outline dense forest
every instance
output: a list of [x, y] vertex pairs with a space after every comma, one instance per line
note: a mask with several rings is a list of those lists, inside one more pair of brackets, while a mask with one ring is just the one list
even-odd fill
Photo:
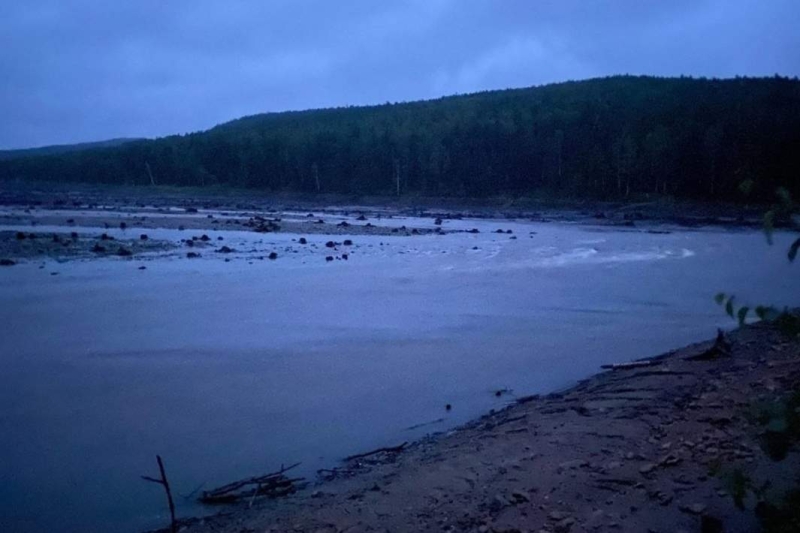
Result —
[[0, 161], [0, 179], [61, 181], [137, 185], [227, 186], [279, 191], [357, 194], [480, 197], [504, 195], [514, 197], [540, 193], [618, 199], [657, 195], [697, 199], [736, 200], [738, 184], [751, 179], [760, 198], [769, 199], [780, 184], [800, 196], [800, 83], [796, 79], [772, 78], [701, 79], [618, 76], [607, 78], [447, 97], [428, 101], [256, 115], [229, 122], [203, 132], [127, 143], [117, 146]]

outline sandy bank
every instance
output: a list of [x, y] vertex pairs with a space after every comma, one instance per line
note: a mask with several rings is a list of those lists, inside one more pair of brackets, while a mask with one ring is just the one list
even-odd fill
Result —
[[800, 341], [788, 339], [769, 325], [754, 325], [730, 334], [731, 356], [703, 362], [688, 359], [706, 350], [712, 343], [696, 344], [660, 357], [652, 365], [604, 372], [567, 391], [540, 398], [527, 398], [447, 434], [435, 436], [413, 444], [398, 453], [384, 453], [346, 462], [311, 487], [287, 498], [228, 508], [225, 515], [192, 522], [183, 528], [190, 532], [319, 531], [542, 531], [565, 532], [600, 531], [661, 532], [694, 531], [756, 532], [761, 525], [755, 511], [759, 500], [780, 504], [790, 487], [796, 490], [800, 466], [800, 453], [791, 449], [780, 461], [767, 445], [774, 414], [787, 405], [785, 400], [800, 387]]

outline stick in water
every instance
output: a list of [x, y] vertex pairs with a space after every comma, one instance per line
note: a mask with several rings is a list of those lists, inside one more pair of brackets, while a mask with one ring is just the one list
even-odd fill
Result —
[[159, 468], [161, 478], [157, 479], [147, 476], [141, 476], [144, 480], [162, 485], [164, 488], [167, 496], [171, 519], [171, 533], [177, 533], [177, 524], [175, 514], [175, 508], [169, 484], [166, 475], [162, 459], [159, 454], [156, 456]]

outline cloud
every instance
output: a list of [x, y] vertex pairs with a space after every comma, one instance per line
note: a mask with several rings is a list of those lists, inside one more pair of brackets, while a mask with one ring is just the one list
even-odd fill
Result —
[[399, 0], [394, 2], [302, 0], [170, 0], [115, 0], [30, 0], [0, 4], [0, 148], [95, 140], [121, 136], [157, 136], [199, 130], [249, 113], [410, 100], [487, 89], [520, 86], [619, 73], [710, 76], [798, 74], [800, 39], [792, 23], [800, 17], [800, 4], [792, 0], [675, 0], [671, 1], [621, 0], [614, 2], [504, 0]]

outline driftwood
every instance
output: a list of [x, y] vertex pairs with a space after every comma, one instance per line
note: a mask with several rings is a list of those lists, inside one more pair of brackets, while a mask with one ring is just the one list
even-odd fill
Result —
[[632, 369], [637, 368], [654, 366], [659, 365], [664, 361], [651, 359], [652, 360], [636, 361], [623, 363], [613, 364], [609, 364], [601, 365], [601, 368], [605, 369], [616, 370]]
[[408, 442], [404, 442], [397, 446], [379, 448], [375, 450], [369, 452], [358, 454], [352, 455], [345, 458], [345, 461], [349, 461], [357, 459], [362, 459], [374, 455], [381, 453], [399, 453], [407, 446]]
[[685, 358], [688, 361], [705, 361], [714, 360], [723, 357], [729, 357], [731, 354], [731, 345], [724, 333], [721, 329], [718, 329], [718, 333], [714, 344], [708, 349], [696, 355]]
[[166, 475], [162, 459], [159, 454], [156, 457], [159, 468], [160, 476], [158, 479], [147, 476], [141, 476], [144, 480], [162, 485], [166, 493], [171, 518], [170, 529], [171, 533], [177, 533], [177, 523], [175, 513], [175, 508], [169, 484]]
[[296, 463], [288, 467], [283, 467], [277, 472], [233, 482], [223, 486], [207, 491], [203, 491], [198, 501], [204, 504], [212, 505], [233, 503], [248, 498], [251, 506], [256, 497], [275, 498], [294, 493], [298, 488], [297, 484], [305, 478], [289, 478], [283, 474], [301, 464]]

